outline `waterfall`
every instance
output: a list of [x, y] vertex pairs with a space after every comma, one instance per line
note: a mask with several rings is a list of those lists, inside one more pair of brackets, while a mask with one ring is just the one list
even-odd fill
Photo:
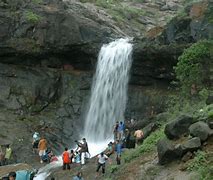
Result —
[[126, 106], [129, 72], [132, 62], [132, 44], [129, 43], [127, 39], [120, 39], [105, 45], [103, 45], [99, 53], [97, 66], [93, 81], [90, 100], [86, 117], [85, 122], [84, 131], [84, 135], [88, 142], [96, 144], [105, 142], [113, 137], [113, 126], [116, 121], [124, 121], [124, 114]]
[[[84, 130], [84, 136], [87, 139], [91, 155], [93, 156], [100, 152], [106, 145], [106, 141], [112, 139], [113, 133], [113, 126], [116, 121], [124, 121], [124, 112], [126, 107], [127, 95], [127, 91], [129, 75], [129, 71], [131, 67], [132, 59], [131, 57], [132, 53], [132, 44], [129, 43], [127, 39], [120, 39], [105, 45], [102, 47], [99, 54], [97, 67], [95, 76], [93, 80], [91, 96], [87, 113]], [[55, 163], [51, 163], [47, 165], [40, 169], [37, 175], [33, 180], [43, 180], [47, 178], [53, 169], [62, 166], [62, 161], [61, 157], [58, 158], [61, 160]]]

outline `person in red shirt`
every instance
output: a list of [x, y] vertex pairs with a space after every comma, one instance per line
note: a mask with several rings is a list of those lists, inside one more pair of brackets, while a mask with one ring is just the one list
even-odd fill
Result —
[[70, 170], [70, 162], [71, 164], [70, 157], [70, 152], [69, 154], [68, 149], [66, 146], [65, 150], [62, 155], [63, 163], [63, 170], [67, 170], [66, 169]]

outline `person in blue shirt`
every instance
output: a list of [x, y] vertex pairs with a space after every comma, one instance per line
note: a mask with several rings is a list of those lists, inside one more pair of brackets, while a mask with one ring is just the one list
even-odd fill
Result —
[[78, 172], [76, 176], [73, 177], [73, 180], [84, 180], [84, 178], [82, 176], [82, 172]]
[[115, 148], [116, 152], [116, 160], [118, 166], [121, 162], [121, 157], [122, 149], [122, 145], [120, 141], [118, 140], [117, 139]]
[[118, 140], [123, 140], [124, 138], [124, 134], [125, 126], [123, 122], [121, 120], [118, 126]]

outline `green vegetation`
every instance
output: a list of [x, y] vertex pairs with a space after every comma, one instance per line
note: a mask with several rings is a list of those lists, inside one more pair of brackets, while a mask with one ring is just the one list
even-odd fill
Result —
[[188, 95], [192, 89], [193, 88], [195, 89], [194, 90], [198, 91], [202, 90], [203, 87], [205, 87], [205, 82], [208, 81], [209, 76], [208, 71], [211, 55], [211, 49], [213, 44], [211, 41], [203, 40], [205, 41], [200, 41], [194, 44], [183, 52], [183, 54], [178, 58], [178, 62], [176, 66], [177, 67], [174, 67], [177, 79], [179, 80], [183, 94]]
[[41, 16], [40, 16], [29, 10], [26, 12], [25, 18], [26, 16], [27, 21], [33, 23], [37, 23], [41, 20]]
[[43, 0], [33, 0], [31, 1], [35, 4], [39, 4], [43, 2]]
[[210, 152], [209, 154], [205, 152], [201, 151], [198, 151], [196, 154], [195, 158], [190, 162], [188, 167], [187, 170], [192, 171], [196, 171], [200, 176], [200, 180], [212, 180], [212, 176], [213, 176], [212, 172], [213, 170], [213, 166], [212, 162], [213, 162], [212, 154]]
[[110, 173], [113, 173], [117, 171], [118, 169], [118, 165], [111, 165], [110, 168]]
[[[105, 9], [112, 17], [117, 23], [118, 26], [124, 26], [126, 25], [126, 21], [131, 21], [132, 24], [134, 24], [134, 26], [140, 28], [138, 29], [142, 29], [145, 27], [139, 22], [138, 18], [148, 13], [140, 8], [134, 7], [127, 4], [126, 4], [124, 0], [105, 0], [107, 1], [101, 0], [79, 0], [83, 3], [87, 3], [87, 2], [95, 4], [95, 5]], [[138, 1], [140, 0], [133, 0], [133, 2], [138, 2], [142, 3], [143, 1], [144, 0]]]
[[138, 157], [144, 153], [146, 153], [154, 150], [154, 148], [155, 148], [158, 141], [165, 136], [164, 131], [164, 127], [162, 127], [158, 130], [157, 130], [154, 132], [144, 140], [143, 144], [136, 148], [137, 149], [130, 150], [124, 153], [123, 158], [125, 162], [129, 162], [134, 159]]

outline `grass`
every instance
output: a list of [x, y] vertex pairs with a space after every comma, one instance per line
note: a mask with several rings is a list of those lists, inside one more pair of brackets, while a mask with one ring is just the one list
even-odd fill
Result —
[[199, 176], [200, 176], [199, 179], [202, 180], [212, 180], [213, 176], [212, 171], [213, 173], [213, 166], [212, 159], [209, 158], [207, 153], [202, 151], [198, 151], [196, 154], [196, 155], [193, 160], [189, 163], [187, 170], [192, 171], [196, 171]]

